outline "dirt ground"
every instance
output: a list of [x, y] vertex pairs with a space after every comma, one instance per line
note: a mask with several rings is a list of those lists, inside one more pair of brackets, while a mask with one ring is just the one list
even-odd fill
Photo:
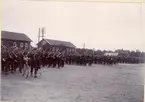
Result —
[[144, 85], [143, 71], [144, 65], [138, 64], [119, 64], [117, 65], [110, 66], [106, 65], [92, 65], [91, 67], [85, 66], [66, 65], [65, 67], [60, 69], [52, 68], [42, 68], [41, 71], [42, 74], [41, 77], [37, 78], [30, 77], [26, 79], [22, 75], [18, 73], [14, 74], [11, 74], [7, 76], [2, 75], [1, 78], [1, 95], [2, 101], [17, 102], [143, 102], [144, 90], [144, 88], [143, 83]]

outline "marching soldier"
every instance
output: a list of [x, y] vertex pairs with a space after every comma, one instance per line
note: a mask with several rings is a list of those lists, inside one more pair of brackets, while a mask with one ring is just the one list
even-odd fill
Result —
[[33, 71], [35, 67], [35, 61], [34, 54], [32, 53], [30, 54], [29, 55], [30, 59], [30, 63], [31, 69], [30, 68], [31, 77], [33, 75]]

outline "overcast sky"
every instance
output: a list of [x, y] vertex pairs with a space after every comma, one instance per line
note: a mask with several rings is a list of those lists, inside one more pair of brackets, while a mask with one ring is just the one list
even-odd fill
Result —
[[82, 48], [85, 42], [86, 48], [106, 50], [114, 50], [120, 48], [132, 50], [136, 50], [137, 49], [145, 51], [145, 29], [141, 29], [143, 28], [142, 24], [145, 20], [142, 18], [145, 18], [145, 5], [140, 3], [113, 3], [91, 2], [53, 2], [35, 1], [13, 0], [2, 0], [2, 30], [12, 31], [17, 32], [24, 33], [30, 37], [33, 41], [32, 45], [35, 45], [38, 41], [38, 27], [46, 27], [46, 38], [68, 41], [72, 42], [75, 45]]

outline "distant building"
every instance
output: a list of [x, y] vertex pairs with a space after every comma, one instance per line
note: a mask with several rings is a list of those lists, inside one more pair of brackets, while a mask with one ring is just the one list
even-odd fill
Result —
[[87, 49], [81, 48], [77, 48], [76, 51], [77, 52], [81, 55], [85, 55], [89, 56], [93, 55], [95, 51], [92, 49]]
[[67, 53], [75, 52], [75, 48], [77, 47], [70, 42], [57, 40], [49, 39], [43, 39], [37, 44], [38, 46], [38, 48], [43, 48], [45, 50], [54, 51], [52, 52], [57, 52], [58, 51], [63, 52], [63, 51]]
[[128, 57], [130, 52], [129, 50], [117, 49], [119, 50], [115, 50], [115, 53], [118, 53], [118, 56], [123, 57]]
[[17, 46], [19, 49], [20, 47], [24, 49], [28, 49], [32, 46], [30, 44], [32, 40], [27, 36], [25, 34], [21, 33], [12, 32], [8, 31], [1, 31], [1, 44], [2, 44], [8, 47]]
[[118, 56], [118, 53], [110, 52], [106, 52], [105, 54], [104, 52], [104, 56]]

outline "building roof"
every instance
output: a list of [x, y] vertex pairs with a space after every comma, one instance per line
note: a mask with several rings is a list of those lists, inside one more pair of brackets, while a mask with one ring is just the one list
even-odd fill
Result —
[[75, 48], [76, 46], [71, 43], [72, 42], [64, 41], [57, 40], [49, 39], [43, 39], [46, 41], [51, 45], [58, 46], [62, 46]]
[[1, 31], [1, 38], [4, 39], [14, 40], [25, 41], [31, 42], [32, 40], [26, 35], [22, 33], [19, 33], [7, 31]]

